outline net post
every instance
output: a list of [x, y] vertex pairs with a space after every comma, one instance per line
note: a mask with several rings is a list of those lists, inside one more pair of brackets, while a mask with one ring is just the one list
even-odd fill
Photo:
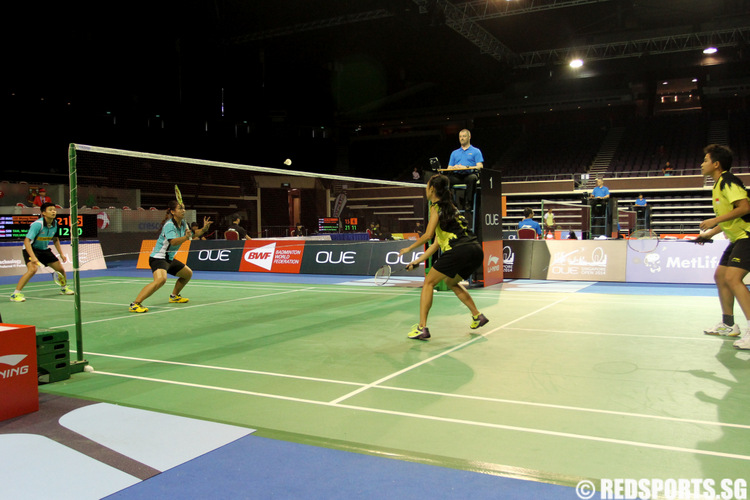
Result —
[[70, 216], [71, 238], [71, 246], [74, 286], [75, 287], [74, 302], [74, 314], [76, 341], [76, 361], [70, 363], [71, 373], [77, 373], [83, 371], [88, 362], [83, 359], [83, 342], [81, 312], [80, 287], [79, 264], [79, 254], [78, 249], [79, 243], [78, 226], [77, 169], [76, 145], [72, 143], [69, 146], [68, 157], [70, 196]]

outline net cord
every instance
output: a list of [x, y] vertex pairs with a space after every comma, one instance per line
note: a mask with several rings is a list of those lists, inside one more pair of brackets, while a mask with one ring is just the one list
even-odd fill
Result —
[[281, 175], [289, 175], [339, 181], [354, 182], [383, 185], [407, 187], [415, 187], [415, 183], [372, 179], [292, 170], [212, 161], [165, 155], [124, 150], [77, 144], [71, 144], [72, 149], [103, 154], [124, 156], [134, 158], [140, 158], [189, 164], [203, 166], [207, 166]]

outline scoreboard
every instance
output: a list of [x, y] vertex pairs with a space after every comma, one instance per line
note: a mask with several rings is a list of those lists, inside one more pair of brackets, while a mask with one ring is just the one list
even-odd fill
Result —
[[[0, 241], [15, 240], [20, 240], [25, 238], [31, 224], [41, 217], [37, 215], [0, 215]], [[78, 216], [78, 236], [81, 238], [96, 238], [98, 234], [97, 227], [97, 219], [95, 214], [82, 214]], [[57, 216], [58, 231], [57, 235], [61, 240], [66, 239], [70, 239], [70, 216], [67, 214]]]
[[339, 229], [339, 219], [331, 217], [323, 217], [318, 219], [318, 233], [337, 233]]
[[363, 223], [362, 218], [354, 217], [343, 218], [343, 231], [350, 231], [357, 232], [364, 231]]
[[332, 217], [323, 217], [318, 219], [318, 233], [336, 233], [340, 230], [346, 232], [357, 232], [364, 231], [364, 222], [362, 218], [358, 217], [349, 217], [341, 219], [341, 222], [338, 218]]

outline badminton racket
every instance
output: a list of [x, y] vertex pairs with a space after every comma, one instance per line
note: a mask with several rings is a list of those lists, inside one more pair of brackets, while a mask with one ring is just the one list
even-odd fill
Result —
[[[380, 267], [376, 272], [374, 276], [374, 281], [376, 285], [381, 286], [385, 285], [389, 280], [392, 274], [392, 269], [390, 265], [387, 264]], [[409, 266], [399, 267], [399, 270], [409, 270]], [[412, 267], [415, 268], [419, 268], [419, 264]]]
[[[62, 287], [66, 286], [67, 282], [65, 275], [60, 272], [51, 268], [50, 267], [53, 281], [58, 285]], [[45, 273], [51, 273], [47, 269], [45, 265], [38, 261], [38, 265]]]
[[[628, 247], [637, 252], [644, 253], [649, 253], [655, 251], [660, 242], [659, 234], [651, 230], [637, 230], [628, 237]], [[713, 240], [699, 237], [694, 239], [681, 239], [669, 240], [669, 241], [693, 243], [713, 243]]]

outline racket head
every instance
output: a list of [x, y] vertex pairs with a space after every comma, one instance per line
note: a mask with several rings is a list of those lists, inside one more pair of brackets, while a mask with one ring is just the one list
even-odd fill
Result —
[[627, 240], [629, 248], [637, 252], [644, 253], [649, 253], [655, 251], [659, 243], [659, 238], [658, 234], [651, 230], [644, 229], [642, 230], [638, 230], [630, 234]]
[[178, 185], [175, 184], [174, 188], [175, 192], [175, 196], [179, 204], [183, 206], [184, 208], [184, 203], [182, 197], [181, 192], [178, 186]]
[[381, 286], [387, 283], [391, 275], [392, 271], [391, 266], [387, 264], [380, 267], [376, 272], [374, 276], [374, 281], [376, 285]]
[[56, 284], [62, 287], [66, 286], [67, 282], [66, 277], [61, 273], [57, 271], [56, 270], [53, 274], [53, 279]]

